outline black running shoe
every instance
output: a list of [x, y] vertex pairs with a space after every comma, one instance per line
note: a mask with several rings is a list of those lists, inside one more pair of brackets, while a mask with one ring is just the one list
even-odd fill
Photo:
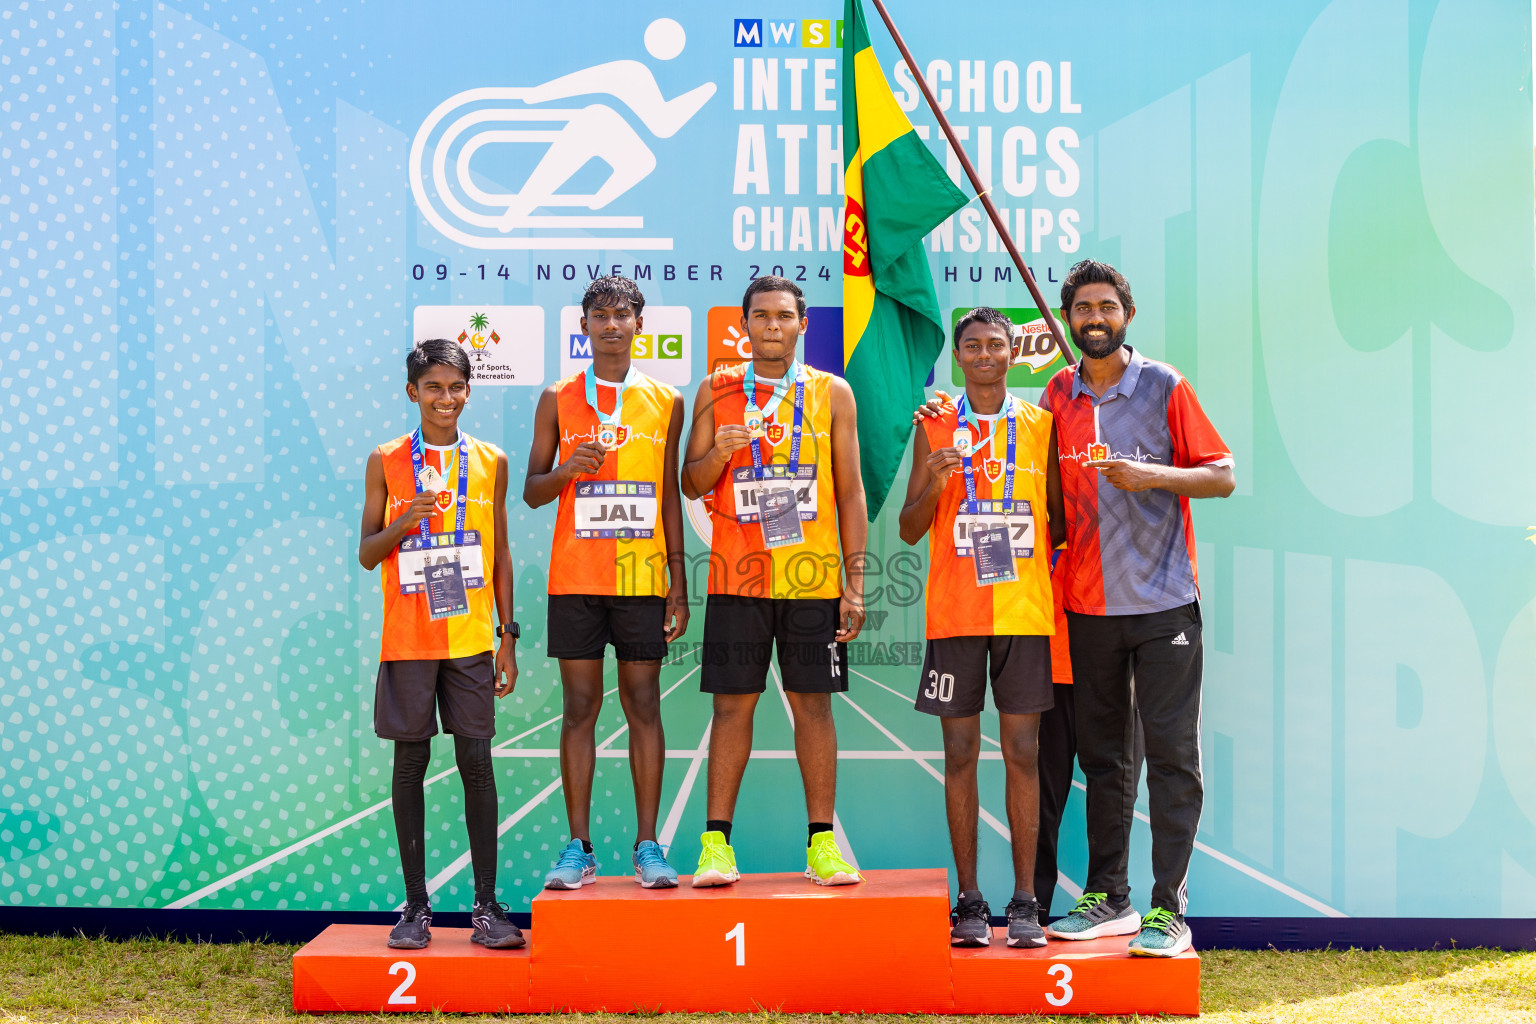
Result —
[[400, 920], [392, 929], [387, 943], [390, 948], [407, 949], [421, 949], [426, 947], [430, 941], [431, 908], [429, 903], [421, 902], [411, 902], [405, 907]]
[[952, 921], [951, 946], [972, 947], [984, 947], [988, 945], [991, 937], [990, 908], [978, 892], [962, 892], [951, 916]]
[[1010, 900], [1005, 910], [1008, 925], [1007, 936], [1007, 945], [1011, 947], [1039, 948], [1047, 945], [1046, 935], [1039, 921], [1039, 908], [1036, 900], [1032, 898], [1025, 899], [1017, 898]]
[[477, 903], [473, 907], [471, 919], [472, 927], [471, 941], [493, 949], [521, 948], [527, 942], [522, 932], [506, 915], [506, 905], [498, 902]]

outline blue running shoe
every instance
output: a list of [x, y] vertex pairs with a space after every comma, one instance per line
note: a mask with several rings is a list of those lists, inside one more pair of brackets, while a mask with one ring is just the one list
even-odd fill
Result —
[[555, 890], [572, 890], [596, 882], [596, 863], [594, 854], [585, 853], [581, 839], [572, 839], [562, 850], [555, 866], [546, 876], [544, 888]]
[[655, 841], [643, 840], [636, 847], [632, 857], [635, 870], [635, 880], [643, 888], [651, 889], [672, 888], [678, 886], [678, 873], [667, 862], [661, 847]]

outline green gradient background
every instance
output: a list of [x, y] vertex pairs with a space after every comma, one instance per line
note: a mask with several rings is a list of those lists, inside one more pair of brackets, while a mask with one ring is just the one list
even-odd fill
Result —
[[[751, 261], [837, 264], [837, 254], [737, 252], [728, 229], [736, 205], [816, 203], [815, 197], [732, 195], [733, 137], [744, 122], [835, 124], [839, 113], [732, 111], [732, 58], [821, 54], [732, 49], [732, 17], [836, 17], [824, 4], [722, 13], [700, 0], [646, 12], [606, 7], [612, 37], [563, 50], [571, 27], [541, 5], [361, 6], [369, 16], [323, 20], [301, 5], [80, 3], [70, 12], [9, 0], [0, 54], [0, 262], [0, 889], [16, 905], [384, 910], [402, 899], [388, 798], [390, 750], [370, 732], [380, 615], [378, 581], [354, 562], [363, 460], [370, 445], [410, 427], [398, 369], [416, 304], [540, 304], [551, 326], [582, 284], [537, 277], [538, 264], [719, 263], [727, 279], [646, 283], [650, 302], [693, 307], [695, 382], [703, 371], [705, 310], [735, 300]], [[1082, 178], [1074, 195], [1023, 200], [1081, 212], [1082, 247], [1030, 252], [1049, 297], [1066, 266], [1089, 253], [1125, 269], [1139, 304], [1131, 344], [1185, 372], [1237, 456], [1238, 493], [1196, 510], [1208, 636], [1203, 755], [1209, 789], [1190, 887], [1191, 915], [1536, 916], [1536, 546], [1536, 480], [1526, 467], [1536, 345], [1529, 7], [1514, 3], [1343, 1], [1246, 10], [1109, 3], [1087, 13], [987, 2], [957, 17], [913, 3], [891, 5], [909, 40], [938, 59], [1073, 61], [1078, 115], [953, 111], [957, 126], [1074, 125]], [[639, 56], [644, 25], [664, 12], [687, 26], [688, 50], [655, 72], [669, 97], [708, 79], [722, 91], [675, 139], [655, 144], [661, 167], [623, 201], [678, 240], [674, 254], [489, 255], [448, 244], [417, 216], [404, 181], [411, 135], [441, 99], [476, 85], [539, 82], [593, 62]], [[937, 725], [910, 710], [917, 666], [857, 664], [849, 699], [835, 701], [841, 744], [839, 822], [864, 868], [947, 866]], [[523, 909], [566, 836], [557, 780], [558, 681], [543, 650], [545, 569], [553, 512], [509, 509], [522, 623], [521, 683], [498, 711], [503, 897]], [[799, 869], [804, 813], [783, 704], [771, 693], [762, 704], [735, 836], [743, 871]], [[684, 792], [709, 716], [687, 657], [663, 672], [669, 760], [662, 818], [676, 817], [672, 862], [690, 868], [703, 822], [703, 771]], [[872, 643], [920, 640], [923, 615], [910, 581], [925, 560], [896, 537], [900, 481], [870, 537], [885, 576]], [[602, 871], [627, 870], [632, 798], [616, 700], [604, 707], [593, 819]], [[429, 868], [439, 909], [468, 907], [469, 885], [457, 776], [428, 786]], [[1029, 304], [1020, 285], [996, 282], [1000, 256], [935, 239], [931, 254], [943, 309]], [[517, 494], [536, 389], [477, 389], [465, 426], [510, 451]], [[411, 281], [411, 264], [502, 262], [510, 280]], [[995, 901], [1010, 887], [1006, 841], [982, 824], [982, 880]], [[1080, 790], [1063, 825], [1063, 872], [1081, 882], [1085, 859]], [[1149, 891], [1147, 833], [1138, 822], [1132, 848], [1134, 898]], [[982, 805], [1002, 817], [1000, 761], [983, 761]], [[811, 305], [837, 305], [838, 287], [811, 274]], [[549, 329], [545, 381], [555, 378], [560, 342]], [[433, 775], [452, 769], [450, 744], [439, 741]], [[473, 39], [507, 41], [481, 56]]]

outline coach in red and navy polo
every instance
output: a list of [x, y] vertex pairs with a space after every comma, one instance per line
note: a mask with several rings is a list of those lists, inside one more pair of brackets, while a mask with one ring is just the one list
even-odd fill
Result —
[[[1069, 544], [1056, 572], [1063, 573], [1074, 688], [1078, 758], [1086, 779], [1089, 863], [1084, 895], [1071, 914], [1046, 929], [1055, 938], [1079, 939], [1134, 934], [1132, 954], [1173, 957], [1192, 945], [1185, 921], [1186, 882], [1203, 800], [1199, 742], [1202, 634], [1190, 498], [1227, 497], [1234, 487], [1232, 456], [1201, 408], [1192, 387], [1173, 367], [1146, 358], [1124, 342], [1136, 311], [1127, 280], [1108, 264], [1085, 260], [1069, 270], [1060, 294], [1073, 342], [1083, 357], [1077, 366], [1063, 369], [1048, 383], [1041, 405], [1054, 415]], [[1145, 918], [1131, 907], [1127, 865], [1136, 783], [1132, 730], [1138, 713], [1144, 730], [1150, 811], [1154, 884]]]

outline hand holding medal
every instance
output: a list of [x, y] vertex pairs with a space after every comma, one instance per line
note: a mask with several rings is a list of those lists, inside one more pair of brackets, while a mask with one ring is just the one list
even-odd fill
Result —
[[570, 477], [596, 474], [601, 468], [605, 459], [607, 447], [602, 440], [603, 433], [600, 429], [596, 440], [583, 442], [577, 445], [561, 468], [567, 471]]

